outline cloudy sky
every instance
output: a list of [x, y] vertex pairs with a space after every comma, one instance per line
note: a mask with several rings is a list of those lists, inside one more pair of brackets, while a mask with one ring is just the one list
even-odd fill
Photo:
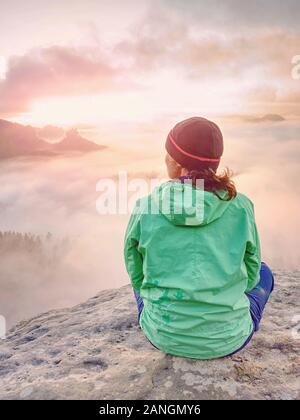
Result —
[[128, 283], [122, 256], [122, 246], [127, 217], [101, 218], [96, 212], [96, 183], [103, 176], [115, 177], [120, 170], [129, 172], [132, 177], [166, 176], [164, 164], [164, 140], [169, 130], [176, 122], [190, 116], [199, 115], [213, 119], [221, 126], [225, 141], [225, 152], [221, 167], [229, 166], [234, 172], [238, 190], [249, 196], [255, 204], [256, 216], [261, 239], [263, 259], [276, 269], [299, 269], [300, 199], [299, 175], [300, 143], [300, 69], [293, 72], [292, 58], [300, 55], [300, 4], [299, 0], [149, 0], [0, 0], [0, 118], [41, 127], [50, 124], [57, 127], [77, 126], [84, 136], [109, 147], [99, 154], [71, 159], [20, 159], [0, 161], [0, 231], [10, 230], [43, 234], [49, 231], [56, 235], [70, 235], [74, 246], [50, 281], [13, 258], [2, 271], [0, 309], [12, 322], [48, 308], [69, 305], [82, 301], [102, 288], [115, 287]]
[[198, 114], [210, 116], [241, 114], [257, 115], [275, 113], [293, 118], [299, 115], [299, 82], [291, 79], [292, 58], [300, 52], [300, 3], [296, 0], [256, 0], [248, 3], [235, 0], [188, 1], [176, 0], [55, 0], [51, 2], [44, 0], [1, 0], [0, 31], [0, 116], [18, 121], [41, 125], [48, 123], [64, 125], [81, 124], [96, 125], [125, 122], [141, 123], [183, 115]]

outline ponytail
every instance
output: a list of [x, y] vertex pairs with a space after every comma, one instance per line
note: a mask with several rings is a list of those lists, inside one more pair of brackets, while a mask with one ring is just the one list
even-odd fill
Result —
[[[191, 170], [188, 174], [192, 181], [192, 185], [197, 188], [197, 180], [204, 180], [204, 190], [211, 192], [217, 196], [220, 199], [224, 201], [229, 201], [236, 197], [237, 191], [234, 183], [231, 179], [232, 173], [227, 167], [221, 175], [217, 175], [213, 169], [209, 168], [210, 169], [196, 170]], [[221, 190], [225, 190], [227, 193], [227, 197], [223, 198], [217, 192]]]

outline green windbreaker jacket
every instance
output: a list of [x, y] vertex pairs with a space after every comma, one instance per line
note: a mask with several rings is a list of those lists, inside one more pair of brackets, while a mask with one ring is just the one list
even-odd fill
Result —
[[[239, 194], [232, 201], [223, 201], [213, 194], [180, 182], [169, 181], [156, 188], [152, 194], [137, 201], [126, 231], [124, 252], [126, 267], [134, 289], [140, 294], [144, 302], [144, 307], [140, 320], [140, 325], [146, 336], [156, 347], [167, 353], [190, 358], [210, 359], [228, 355], [242, 346], [254, 329], [249, 310], [249, 301], [245, 293], [255, 287], [259, 280], [260, 259], [260, 245], [254, 215], [253, 204], [246, 196]], [[225, 191], [218, 191], [221, 196], [225, 196]]]

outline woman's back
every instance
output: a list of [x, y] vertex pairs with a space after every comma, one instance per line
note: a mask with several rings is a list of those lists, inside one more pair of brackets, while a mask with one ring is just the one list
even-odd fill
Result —
[[229, 354], [241, 346], [252, 333], [253, 325], [249, 309], [249, 301], [245, 293], [253, 288], [259, 280], [260, 252], [252, 205], [248, 198], [240, 194], [228, 201], [221, 199], [212, 193], [195, 188], [192, 185], [175, 180], [161, 185], [151, 195], [140, 200], [137, 204], [127, 230], [125, 244], [125, 256], [127, 268], [131, 276], [134, 289], [141, 295], [144, 303], [140, 324], [145, 334], [154, 345], [165, 352], [186, 357], [205, 359], [214, 358]]
[[268, 266], [261, 262], [259, 238], [257, 233], [252, 202], [245, 196], [237, 192], [228, 170], [220, 174], [216, 173], [223, 153], [223, 136], [218, 126], [213, 122], [201, 117], [192, 117], [175, 125], [168, 134], [165, 145], [167, 152], [165, 160], [170, 180], [154, 190], [152, 194], [138, 201], [127, 228], [125, 242], [125, 261], [138, 306], [140, 325], [148, 339], [159, 349], [167, 353], [191, 358], [208, 359], [224, 356], [240, 350], [249, 343], [254, 332], [258, 330], [265, 306], [274, 288], [274, 277]]

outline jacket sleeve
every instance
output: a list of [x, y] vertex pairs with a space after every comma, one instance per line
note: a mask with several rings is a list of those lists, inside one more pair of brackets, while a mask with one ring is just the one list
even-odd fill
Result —
[[260, 242], [257, 227], [255, 221], [254, 214], [253, 210], [252, 219], [250, 222], [249, 232], [250, 234], [246, 245], [246, 249], [244, 259], [248, 275], [248, 283], [247, 287], [246, 292], [248, 292], [254, 288], [258, 283], [260, 279], [261, 255]]
[[132, 286], [139, 293], [144, 278], [143, 271], [143, 258], [142, 254], [138, 250], [139, 241], [140, 233], [140, 215], [136, 210], [137, 206], [136, 206], [130, 218], [125, 235], [124, 250], [124, 256], [126, 269], [130, 278]]

